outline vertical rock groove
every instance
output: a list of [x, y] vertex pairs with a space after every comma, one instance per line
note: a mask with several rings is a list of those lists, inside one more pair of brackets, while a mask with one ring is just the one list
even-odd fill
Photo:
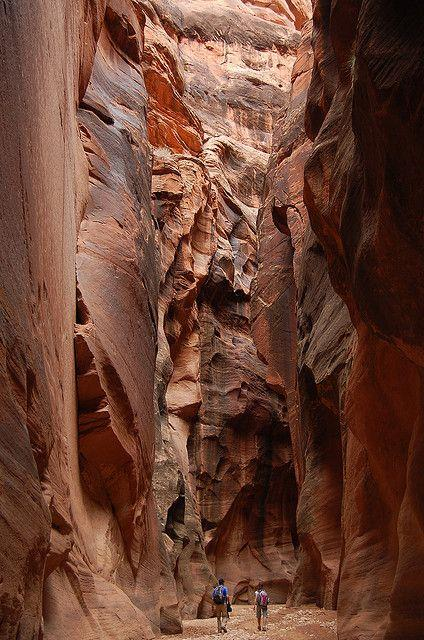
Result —
[[[313, 228], [324, 246], [332, 284], [348, 306], [357, 334], [343, 402], [344, 433], [343, 556], [338, 602], [340, 639], [352, 638], [359, 627], [365, 637], [420, 638], [424, 630], [424, 622], [420, 605], [424, 582], [409, 571], [412, 554], [419, 563], [423, 547], [421, 489], [410, 480], [422, 451], [416, 436], [422, 429], [422, 390], [420, 384], [422, 373], [422, 294], [423, 253], [419, 229], [422, 222], [422, 181], [420, 177], [423, 150], [421, 97], [423, 76], [422, 56], [424, 13], [417, 2], [404, 11], [397, 2], [364, 1], [351, 3], [342, 1], [332, 8], [327, 2], [315, 2], [314, 70], [309, 92], [306, 122], [311, 136], [316, 140], [305, 170], [305, 198]], [[351, 598], [352, 588], [359, 590], [357, 598]]]

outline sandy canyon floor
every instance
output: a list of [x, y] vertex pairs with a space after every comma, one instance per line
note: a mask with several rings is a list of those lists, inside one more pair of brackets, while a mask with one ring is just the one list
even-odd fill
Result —
[[[256, 628], [256, 620], [251, 606], [234, 606], [228, 625], [228, 631], [225, 636], [226, 640], [249, 640], [253, 639], [272, 640], [336, 640], [336, 612], [319, 609], [315, 607], [290, 608], [283, 605], [275, 605], [270, 607], [268, 632], [259, 632]], [[202, 640], [214, 636], [218, 636], [216, 629], [216, 619], [211, 619], [188, 621], [184, 623], [184, 631], [181, 637], [185, 640]]]

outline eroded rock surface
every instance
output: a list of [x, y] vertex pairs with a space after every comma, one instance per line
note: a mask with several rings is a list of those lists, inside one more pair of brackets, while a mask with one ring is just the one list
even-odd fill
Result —
[[81, 215], [83, 194], [76, 186], [83, 166], [83, 154], [76, 125], [75, 108], [88, 80], [86, 70], [91, 66], [95, 40], [101, 20], [102, 3], [62, 2], [41, 3], [35, 8], [33, 3], [4, 1], [0, 11], [2, 72], [0, 84], [1, 106], [1, 208], [0, 231], [1, 250], [0, 368], [1, 388], [0, 407], [2, 428], [0, 438], [1, 481], [0, 552], [0, 637], [5, 638], [42, 638], [43, 590], [43, 575], [47, 557], [46, 574], [67, 559], [73, 544], [71, 502], [78, 488], [78, 453], [76, 441], [76, 401], [73, 344], [73, 326], [75, 318], [75, 246], [76, 218]]
[[[296, 492], [284, 394], [267, 381], [266, 365], [259, 359], [250, 331], [250, 285], [256, 269], [256, 219], [269, 154], [273, 121], [290, 87], [290, 73], [299, 40], [298, 28], [308, 8], [301, 2], [178, 2], [114, 0], [74, 1], [66, 6], [57, 1], [35, 13], [27, 3], [2, 3], [2, 24], [3, 170], [3, 202], [2, 321], [4, 442], [2, 452], [7, 490], [2, 499], [3, 557], [1, 630], [4, 637], [150, 637], [159, 631], [179, 631], [182, 617], [209, 614], [208, 594], [214, 573], [226, 569], [231, 588], [243, 599], [259, 575], [267, 580], [275, 598], [285, 599], [294, 565], [292, 538]], [[29, 529], [21, 522], [23, 514], [32, 521]], [[18, 51], [17, 77], [12, 53]], [[152, 489], [155, 439], [156, 463]]]
[[[155, 365], [157, 288], [154, 227], [150, 212], [150, 161], [144, 116], [146, 93], [139, 64], [142, 50], [143, 16], [131, 2], [70, 2], [35, 6], [29, 3], [3, 3], [1, 11], [2, 103], [2, 257], [1, 268], [2, 296], [2, 421], [1, 566], [1, 638], [148, 638], [159, 630], [159, 608], [150, 593], [152, 584], [158, 584], [158, 527], [151, 488], [154, 434], [153, 374]], [[78, 129], [76, 107], [81, 106]], [[77, 318], [77, 333], [74, 347], [74, 325]]]
[[331, 286], [323, 250], [311, 228], [303, 200], [304, 166], [311, 152], [311, 143], [305, 134], [304, 123], [307, 91], [310, 83], [313, 58], [311, 43], [312, 22], [304, 26], [293, 74], [289, 106], [281, 112], [274, 129], [272, 154], [268, 168], [263, 205], [259, 220], [259, 266], [253, 296], [253, 326], [255, 339], [268, 368], [268, 377], [286, 392], [296, 480], [299, 494], [295, 521], [297, 562], [289, 596], [291, 603], [315, 602], [328, 608], [336, 608], [341, 547], [342, 447], [339, 407], [342, 394], [350, 341], [351, 327], [347, 310]]
[[[421, 86], [422, 73], [417, 34], [422, 25], [422, 12], [416, 4], [406, 17], [399, 9], [374, 2], [329, 4], [314, 2], [314, 64], [306, 112], [307, 135], [315, 141], [311, 153], [309, 143], [295, 132], [303, 129], [293, 121], [294, 106], [284, 113], [274, 131], [274, 150], [267, 176], [265, 204], [260, 217], [259, 271], [254, 296], [254, 332], [258, 347], [268, 365], [268, 375], [286, 389], [299, 495], [296, 524], [299, 541], [299, 562], [290, 598], [292, 603], [313, 600], [324, 606], [338, 606], [340, 638], [420, 638], [423, 632], [422, 614], [417, 601], [422, 591], [421, 581], [407, 570], [412, 556], [421, 557], [422, 541], [418, 486], [410, 483], [422, 452], [416, 435], [420, 431], [422, 394], [420, 387], [422, 341], [417, 340], [420, 312], [416, 278], [423, 270], [418, 228], [420, 217], [416, 204], [421, 197], [416, 162], [421, 153], [420, 108], [414, 86]], [[306, 158], [305, 200], [313, 231], [298, 191]], [[405, 149], [413, 149], [413, 170], [409, 172]], [[291, 103], [296, 105], [296, 74], [295, 70]], [[401, 62], [399, 51], [409, 50], [408, 62]]]
[[324, 246], [334, 287], [345, 300], [357, 331], [358, 340], [348, 381], [343, 411], [345, 418], [343, 524], [344, 547], [338, 600], [339, 635], [343, 640], [358, 637], [419, 639], [424, 632], [422, 611], [423, 579], [411, 566], [422, 562], [423, 545], [422, 512], [422, 483], [416, 474], [423, 458], [422, 439], [422, 322], [423, 250], [420, 229], [422, 222], [422, 83], [423, 79], [422, 34], [424, 16], [420, 3], [411, 3], [406, 11], [399, 4], [367, 1], [360, 3], [341, 2], [331, 9], [327, 2], [315, 2], [315, 66], [308, 99], [307, 120], [309, 134], [315, 139], [314, 148], [306, 167], [306, 200], [313, 227]]
[[170, 608], [163, 610], [163, 629], [171, 622], [177, 602], [183, 618], [210, 612], [206, 596], [213, 574], [224, 573], [235, 598], [246, 600], [259, 577], [265, 580], [274, 600], [286, 599], [295, 570], [293, 539], [297, 489], [294, 474], [285, 395], [267, 379], [267, 368], [258, 356], [250, 325], [250, 286], [256, 271], [256, 220], [270, 148], [273, 123], [289, 91], [291, 70], [299, 40], [296, 21], [306, 17], [307, 7], [300, 4], [217, 2], [212, 6], [202, 2], [154, 2], [144, 3], [148, 17], [145, 32], [144, 72], [149, 93], [149, 138], [154, 147], [153, 182], [153, 209], [157, 220], [161, 267], [159, 315], [158, 398], [160, 432], [157, 444], [155, 487], [168, 562], [164, 582]]
[[223, 573], [237, 601], [245, 602], [260, 578], [274, 600], [338, 607], [340, 640], [417, 640], [423, 638], [423, 577], [418, 569], [424, 558], [422, 462], [423, 270], [422, 221], [423, 147], [422, 143], [423, 13], [419, 4], [315, 0], [311, 59], [311, 24], [302, 28], [310, 10], [304, 0], [73, 0], [37, 4], [4, 0], [0, 8], [1, 108], [0, 408], [3, 429], [0, 434], [0, 637], [10, 639], [59, 638], [129, 639], [182, 630], [182, 619], [210, 615], [209, 591], [215, 575]]
[[157, 324], [157, 287], [155, 231], [150, 209], [151, 158], [147, 137], [146, 110], [147, 96], [141, 68], [144, 17], [135, 4], [110, 2], [107, 6], [104, 21], [97, 45], [91, 77], [78, 113], [80, 130], [89, 169], [89, 196], [78, 231], [76, 264], [77, 290], [76, 365], [79, 412], [78, 419], [80, 468], [86, 515], [91, 530], [80, 552], [91, 570], [105, 580], [104, 595], [93, 589], [98, 600], [107, 610], [109, 601], [119, 599], [124, 621], [111, 633], [144, 633], [149, 621], [153, 631], [158, 631], [159, 554], [155, 508], [151, 486], [153, 467], [155, 422], [153, 401]]

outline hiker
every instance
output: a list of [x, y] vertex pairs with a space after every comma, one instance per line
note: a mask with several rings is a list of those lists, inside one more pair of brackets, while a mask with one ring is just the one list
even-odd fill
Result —
[[214, 604], [215, 610], [215, 614], [217, 619], [218, 633], [227, 633], [227, 628], [226, 630], [228, 616], [227, 609], [227, 605], [229, 604], [228, 591], [227, 587], [225, 587], [223, 578], [219, 578], [218, 584], [214, 589], [212, 595], [212, 599]]
[[[263, 587], [261, 582], [255, 592], [255, 600], [254, 611], [256, 608], [256, 613], [258, 628], [259, 632], [260, 630], [266, 631], [267, 626], [268, 614], [268, 606], [270, 601], [267, 593]], [[261, 618], [262, 620], [262, 629], [261, 626]]]

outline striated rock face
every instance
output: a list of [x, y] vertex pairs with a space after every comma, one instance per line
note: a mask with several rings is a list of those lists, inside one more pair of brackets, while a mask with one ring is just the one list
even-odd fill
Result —
[[[299, 562], [290, 600], [297, 602], [312, 599], [325, 606], [338, 606], [340, 638], [357, 638], [358, 628], [363, 638], [422, 637], [422, 619], [416, 599], [421, 589], [420, 581], [406, 576], [409, 556], [420, 553], [419, 512], [408, 479], [420, 455], [413, 430], [419, 422], [420, 391], [418, 385], [420, 361], [409, 337], [416, 321], [417, 306], [413, 302], [409, 318], [410, 330], [403, 326], [392, 333], [386, 327], [394, 322], [393, 297], [384, 298], [386, 290], [405, 292], [423, 267], [417, 262], [413, 272], [388, 273], [386, 285], [380, 266], [373, 276], [373, 263], [385, 264], [389, 246], [398, 259], [405, 241], [394, 228], [396, 205], [368, 204], [380, 175], [381, 189], [390, 191], [393, 175], [400, 184], [409, 184], [403, 165], [399, 165], [397, 139], [390, 148], [386, 118], [376, 124], [370, 115], [388, 108], [391, 133], [400, 112], [387, 104], [413, 103], [413, 93], [393, 79], [395, 71], [389, 64], [383, 74], [377, 31], [363, 26], [378, 20], [387, 44], [389, 32], [398, 48], [405, 35], [395, 29], [396, 11], [386, 16], [363, 6], [362, 27], [355, 42], [356, 14], [342, 4], [331, 15], [332, 33], [325, 31], [331, 17], [324, 3], [316, 3], [314, 40], [315, 64], [306, 116], [308, 135], [317, 136], [311, 158], [307, 163], [305, 196], [313, 226], [325, 246], [326, 254], [306, 221], [294, 187], [303, 167], [297, 158], [297, 148], [304, 147], [301, 139], [291, 144], [294, 130], [291, 107], [283, 116], [274, 133], [274, 151], [267, 177], [266, 201], [260, 220], [260, 260], [254, 302], [255, 336], [271, 375], [288, 389], [289, 417], [300, 493], [297, 514]], [[359, 334], [354, 339], [345, 306], [334, 292], [327, 275], [327, 261], [334, 285], [346, 302]], [[406, 379], [412, 403], [400, 417]], [[394, 163], [390, 174], [382, 178], [380, 154], [386, 164]], [[413, 130], [412, 121], [398, 126], [407, 139]], [[414, 236], [410, 246], [412, 265], [419, 254]], [[389, 461], [380, 444], [392, 436]], [[285, 350], [277, 349], [282, 334], [286, 336]], [[296, 70], [291, 101], [296, 104]], [[370, 153], [369, 140], [373, 140], [376, 156]], [[294, 324], [297, 315], [298, 357]], [[411, 28], [411, 50], [414, 54], [414, 32]], [[353, 599], [351, 594], [359, 588], [361, 596]], [[386, 215], [390, 223], [388, 230], [382, 220]], [[356, 68], [356, 55], [364, 66]], [[399, 472], [392, 478], [395, 461]], [[290, 235], [290, 246], [281, 234]], [[393, 242], [399, 237], [399, 249]]]
[[352, 333], [348, 312], [330, 284], [327, 266], [322, 247], [311, 229], [303, 199], [304, 165], [311, 152], [311, 144], [304, 131], [306, 96], [311, 77], [312, 53], [310, 40], [312, 26], [309, 22], [304, 28], [302, 42], [293, 71], [290, 105], [282, 114], [274, 130], [274, 150], [267, 177], [266, 199], [259, 226], [260, 242], [260, 258], [255, 297], [255, 338], [262, 347], [271, 375], [279, 379], [287, 391], [290, 427], [299, 493], [297, 510], [298, 562], [290, 596], [291, 603], [315, 602], [320, 606], [336, 608], [341, 549], [342, 445], [340, 412]]
[[80, 471], [90, 535], [80, 552], [90, 569], [105, 581], [103, 597], [96, 596], [107, 608], [109, 601], [119, 597], [121, 616], [126, 609], [124, 634], [143, 632], [141, 610], [156, 631], [158, 627], [158, 550], [156, 516], [151, 485], [154, 457], [154, 407], [153, 400], [157, 320], [157, 288], [155, 231], [150, 209], [151, 158], [147, 140], [145, 115], [147, 99], [141, 68], [144, 17], [131, 3], [111, 3], [107, 7], [96, 51], [90, 80], [79, 109], [79, 125], [89, 170], [89, 195], [78, 233], [76, 263], [77, 289], [76, 361]]
[[422, 434], [422, 298], [423, 249], [420, 231], [422, 220], [422, 50], [423, 11], [419, 3], [412, 3], [406, 12], [398, 3], [368, 2], [356, 3], [341, 2], [331, 10], [327, 2], [315, 2], [315, 66], [308, 99], [307, 120], [309, 133], [315, 138], [314, 149], [306, 167], [305, 196], [313, 227], [324, 245], [333, 284], [346, 303], [359, 335], [347, 387], [344, 411], [346, 425], [344, 468], [345, 486], [343, 503], [344, 549], [339, 592], [339, 636], [343, 639], [358, 637], [371, 638], [421, 638], [424, 631], [421, 604], [424, 586], [422, 576], [412, 568], [423, 561], [422, 482], [418, 470], [423, 461]]
[[327, 608], [336, 608], [337, 604], [339, 573], [342, 548], [341, 523], [341, 510], [343, 486], [343, 465], [342, 460], [343, 438], [343, 401], [346, 378], [350, 363], [350, 352], [353, 338], [351, 322], [346, 308], [330, 284], [327, 266], [321, 245], [308, 225], [303, 242], [303, 263], [299, 272], [298, 341], [298, 387], [300, 416], [298, 438], [301, 450], [301, 485], [297, 515], [297, 524], [301, 550], [296, 578], [293, 586], [292, 601], [296, 603], [313, 601]]
[[[295, 85], [302, 79], [302, 46], [294, 70], [291, 104], [277, 122], [259, 227], [259, 266], [253, 305], [254, 335], [271, 377], [286, 389], [299, 499], [297, 511], [298, 563], [290, 601], [312, 601], [339, 608], [339, 638], [420, 638], [423, 633], [422, 613], [418, 601], [422, 593], [421, 579], [411, 569], [412, 557], [421, 558], [422, 548], [420, 484], [415, 471], [421, 460], [421, 341], [418, 335], [421, 315], [418, 276], [423, 270], [418, 227], [421, 217], [416, 203], [421, 201], [419, 175], [421, 147], [419, 88], [422, 78], [419, 36], [423, 15], [416, 4], [407, 15], [400, 7], [376, 2], [340, 3], [314, 2], [314, 64], [306, 111], [307, 136], [315, 140], [312, 152], [302, 133], [303, 100]], [[301, 198], [303, 168], [306, 158], [304, 195], [313, 232]]]
[[341, 547], [340, 516], [342, 493], [342, 445], [339, 410], [349, 346], [351, 329], [347, 309], [331, 287], [323, 250], [311, 229], [303, 199], [304, 165], [311, 152], [311, 144], [304, 131], [306, 97], [312, 72], [311, 22], [305, 24], [292, 77], [292, 87], [289, 106], [281, 112], [274, 129], [273, 150], [268, 169], [265, 191], [265, 200], [259, 220], [259, 268], [253, 296], [253, 319], [254, 335], [260, 351], [268, 366], [268, 377], [281, 386], [287, 394], [288, 414], [299, 496], [296, 521], [297, 565], [290, 592], [290, 603], [315, 602], [320, 605], [335, 609]]
[[267, 170], [262, 208], [258, 220], [259, 249], [258, 254], [258, 272], [254, 282], [252, 317], [254, 338], [262, 358], [266, 361], [269, 380], [287, 395], [289, 421], [294, 438], [295, 463], [298, 467], [296, 474], [299, 481], [303, 474], [299, 436], [299, 402], [297, 388], [297, 291], [300, 267], [303, 262], [303, 242], [308, 221], [303, 201], [303, 169], [311, 147], [303, 126], [306, 97], [311, 75], [312, 55], [310, 43], [311, 24], [307, 23], [304, 28], [296, 62], [293, 67], [291, 92], [288, 105], [283, 107], [279, 113], [274, 125], [272, 151]]
[[1, 12], [2, 38], [2, 198], [2, 368], [2, 467], [5, 490], [1, 495], [2, 530], [1, 635], [8, 638], [133, 638], [180, 630], [181, 618], [210, 613], [209, 592], [214, 573], [224, 572], [238, 599], [245, 599], [259, 577], [266, 581], [274, 601], [286, 597], [294, 571], [296, 489], [285, 396], [280, 384], [274, 385], [256, 351], [250, 328], [250, 285], [256, 270], [256, 220], [270, 148], [273, 122], [289, 90], [291, 69], [299, 40], [298, 29], [308, 9], [302, 2], [175, 2], [140, 0], [74, 1], [65, 6], [58, 1], [36, 11], [29, 4], [5, 2]]
[[180, 631], [182, 618], [210, 615], [210, 585], [222, 573], [236, 601], [245, 602], [260, 579], [273, 600], [338, 607], [340, 640], [418, 640], [424, 636], [422, 608], [424, 580], [418, 568], [424, 560], [422, 373], [423, 369], [422, 104], [424, 15], [419, 3], [359, 2], [315, 0], [312, 26], [307, 0], [76, 0], [35, 3], [3, 1], [0, 11], [1, 104], [0, 409], [0, 637], [8, 639], [133, 639]]
[[63, 2], [33, 3], [24, 1], [19, 3], [4, 1], [0, 10], [2, 68], [0, 86], [1, 110], [1, 145], [0, 292], [0, 414], [1, 418], [0, 449], [1, 484], [0, 505], [0, 637], [5, 638], [42, 638], [42, 596], [44, 566], [49, 571], [66, 559], [73, 543], [70, 505], [78, 489], [78, 452], [76, 438], [76, 401], [73, 344], [73, 326], [75, 318], [75, 248], [76, 218], [81, 215], [83, 194], [77, 187], [78, 177], [83, 170], [83, 155], [75, 119], [75, 107], [87, 81], [87, 69], [91, 66], [95, 38], [98, 33], [102, 3], [69, 2], [66, 8]]
[[[141, 70], [143, 16], [131, 2], [99, 2], [52, 2], [36, 8], [31, 3], [3, 3], [1, 11], [2, 37], [2, 127], [1, 308], [2, 444], [0, 634], [2, 638], [150, 638], [159, 628], [159, 609], [154, 590], [159, 588], [157, 523], [151, 487], [155, 425], [153, 391], [156, 345], [157, 287], [154, 227], [150, 212], [150, 163], [145, 120], [146, 95]], [[76, 106], [80, 108], [78, 131]]]
[[250, 328], [250, 286], [256, 271], [256, 220], [271, 143], [272, 125], [289, 90], [291, 69], [299, 39], [295, 21], [305, 17], [308, 7], [289, 3], [254, 3], [218, 2], [212, 7], [203, 2], [162, 2], [158, 0], [144, 3], [147, 17], [143, 68], [149, 95], [148, 136], [154, 148], [153, 179], [153, 209], [157, 222], [161, 267], [157, 379], [159, 426], [154, 484], [164, 545], [162, 629], [178, 629], [178, 610], [183, 617], [209, 614], [208, 594], [213, 576], [223, 572], [236, 599], [246, 600], [257, 580], [264, 579], [274, 600], [285, 600], [294, 574], [294, 553], [296, 489], [284, 393], [267, 378], [267, 368], [258, 356]]

